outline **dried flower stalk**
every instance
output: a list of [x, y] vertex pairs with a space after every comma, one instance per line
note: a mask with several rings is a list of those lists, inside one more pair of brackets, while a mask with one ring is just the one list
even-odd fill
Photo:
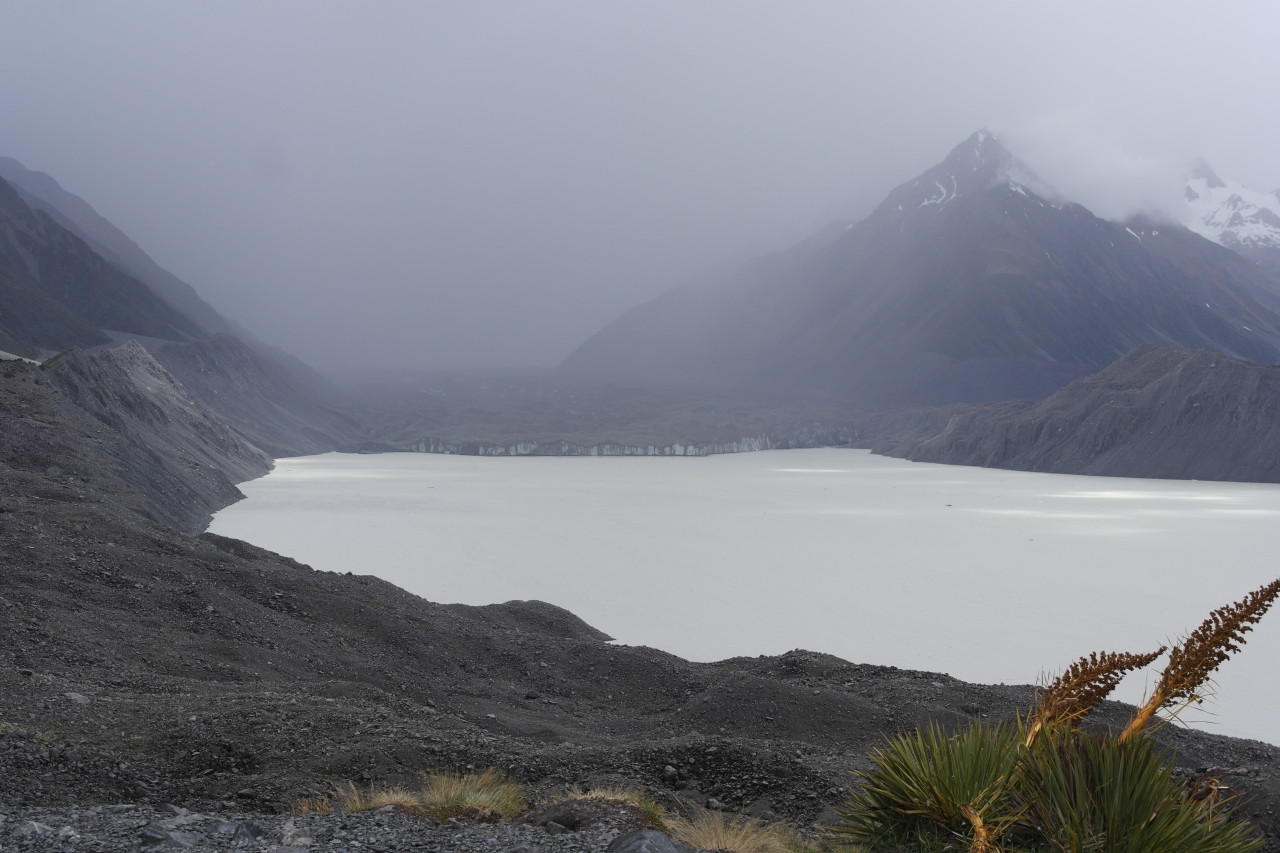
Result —
[[1239, 601], [1217, 609], [1179, 645], [1170, 652], [1169, 661], [1151, 695], [1119, 736], [1118, 741], [1122, 743], [1142, 731], [1160, 709], [1182, 707], [1202, 699], [1201, 690], [1221, 664], [1245, 642], [1245, 636], [1267, 611], [1280, 593], [1280, 578], [1252, 592]]
[[1044, 689], [1032, 713], [1024, 743], [1029, 746], [1044, 728], [1061, 724], [1073, 725], [1099, 705], [1128, 673], [1146, 666], [1165, 652], [1166, 646], [1149, 653], [1094, 652], [1076, 661]]

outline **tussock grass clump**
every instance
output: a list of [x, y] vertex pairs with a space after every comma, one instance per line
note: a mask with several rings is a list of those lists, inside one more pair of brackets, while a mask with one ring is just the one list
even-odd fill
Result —
[[513, 819], [525, 810], [526, 802], [520, 785], [509, 780], [497, 770], [487, 769], [476, 773], [460, 774], [435, 774], [428, 776], [418, 798], [427, 817], [442, 822], [452, 817], [464, 817], [483, 822], [494, 822]]
[[297, 813], [309, 813], [326, 814], [334, 812], [358, 812], [375, 810], [390, 805], [413, 811], [419, 807], [419, 801], [414, 793], [404, 788], [388, 786], [376, 787], [371, 785], [364, 789], [358, 788], [352, 781], [336, 784], [332, 794], [316, 797], [309, 797], [298, 800], [295, 804], [293, 811]]
[[291, 811], [296, 814], [330, 814], [333, 810], [332, 798], [328, 795], [304, 797], [296, 800]]
[[418, 799], [415, 794], [404, 788], [398, 787], [375, 787], [371, 785], [362, 790], [353, 783], [348, 782], [336, 787], [336, 795], [340, 809], [346, 812], [371, 811], [388, 806], [394, 806], [407, 809], [412, 809], [418, 807]]
[[809, 849], [794, 830], [782, 823], [765, 823], [757, 819], [728, 815], [721, 812], [699, 809], [686, 818], [667, 818], [668, 831], [671, 836], [695, 849], [732, 851], [736, 853], [800, 853]]
[[666, 811], [661, 804], [639, 788], [630, 788], [606, 786], [599, 786], [587, 789], [575, 788], [566, 792], [561, 799], [566, 800], [588, 800], [622, 804], [632, 806], [640, 812], [649, 828], [667, 832]]
[[470, 774], [435, 774], [428, 776], [422, 789], [416, 792], [399, 786], [370, 786], [362, 788], [350, 782], [338, 783], [331, 794], [297, 800], [293, 809], [297, 813], [320, 813], [372, 811], [388, 806], [443, 822], [451, 818], [466, 818], [483, 822], [494, 822], [511, 819], [524, 811], [525, 803], [522, 788], [495, 770], [490, 769]]

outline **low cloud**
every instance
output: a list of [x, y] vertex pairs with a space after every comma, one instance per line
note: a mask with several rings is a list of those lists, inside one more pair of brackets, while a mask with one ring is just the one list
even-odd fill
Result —
[[1179, 223], [1186, 222], [1187, 211], [1182, 192], [1193, 155], [1184, 152], [1138, 153], [1102, 129], [1099, 123], [1084, 114], [1063, 112], [993, 128], [1003, 143], [1064, 200], [1081, 204], [1100, 217], [1114, 221], [1124, 221], [1138, 215]]

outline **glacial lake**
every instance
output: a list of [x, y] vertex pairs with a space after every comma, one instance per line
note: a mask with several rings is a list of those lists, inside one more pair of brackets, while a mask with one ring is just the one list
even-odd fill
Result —
[[[217, 514], [209, 530], [255, 543], [324, 570], [377, 575], [434, 602], [482, 604], [538, 598], [564, 607], [626, 644], [651, 646], [697, 661], [811, 649], [859, 662], [941, 672], [979, 683], [1033, 684], [1090, 651], [1148, 651], [1192, 629], [1212, 610], [1280, 576], [1280, 486], [1051, 475], [907, 462], [844, 449], [813, 449], [684, 458], [576, 457], [489, 458], [407, 453], [372, 455], [331, 454], [278, 460], [274, 472], [241, 486], [248, 498]], [[1185, 719], [1216, 732], [1280, 743], [1280, 612], [1268, 614], [1218, 676], [1216, 696]], [[1116, 697], [1137, 702], [1150, 676], [1138, 673], [1123, 684]]]

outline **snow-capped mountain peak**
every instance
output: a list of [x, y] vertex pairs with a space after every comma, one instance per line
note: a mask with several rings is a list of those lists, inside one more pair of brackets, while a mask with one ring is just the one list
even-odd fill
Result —
[[944, 160], [915, 179], [895, 189], [877, 210], [892, 216], [909, 215], [918, 211], [941, 211], [957, 198], [977, 194], [999, 185], [1006, 185], [1011, 191], [1022, 194], [1046, 195], [1053, 192], [1041, 181], [987, 129], [983, 128], [955, 147]]
[[1194, 164], [1184, 188], [1188, 209], [1188, 228], [1203, 236], [1226, 247], [1238, 250], [1280, 250], [1280, 194], [1270, 194], [1251, 190], [1238, 183], [1221, 179], [1207, 163], [1202, 160]]

